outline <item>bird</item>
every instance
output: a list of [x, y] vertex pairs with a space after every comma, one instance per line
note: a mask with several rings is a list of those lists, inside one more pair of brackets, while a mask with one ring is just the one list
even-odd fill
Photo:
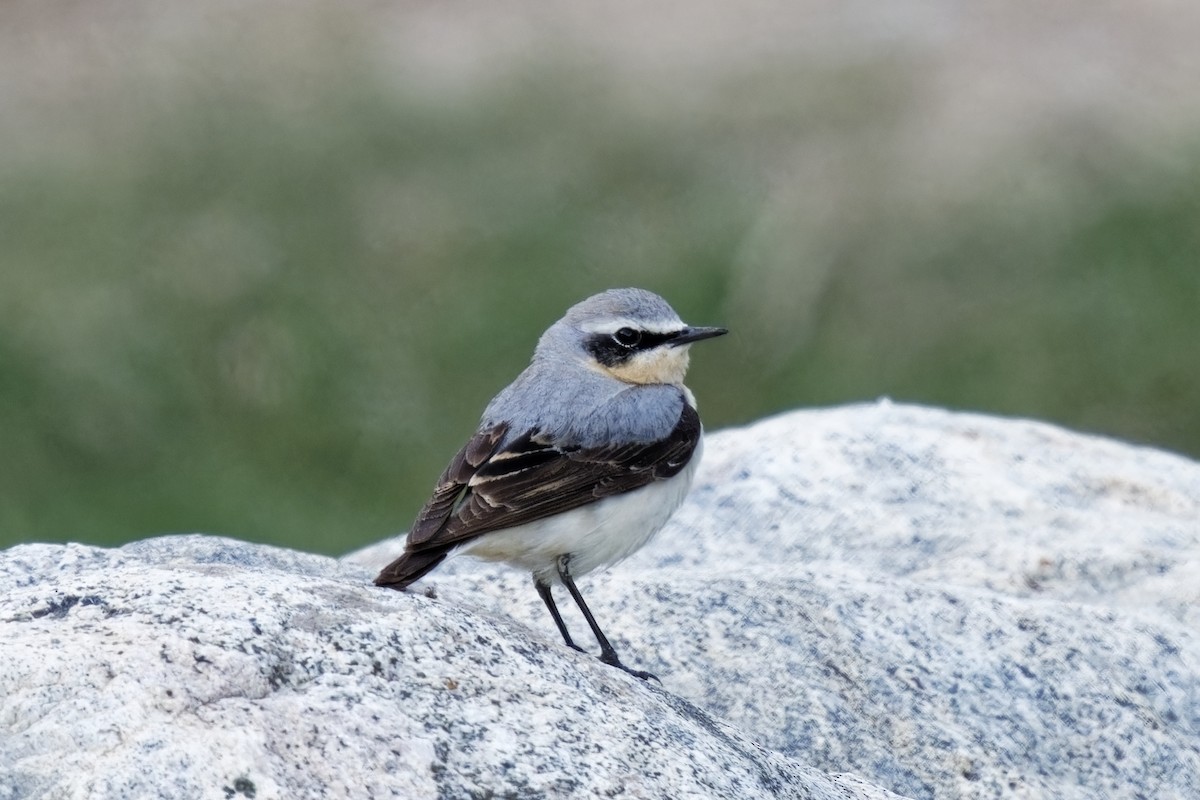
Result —
[[727, 328], [687, 326], [663, 297], [643, 289], [618, 287], [591, 296], [573, 306], [539, 338], [530, 364], [485, 407], [477, 430], [450, 461], [408, 533], [403, 553], [381, 571], [374, 584], [402, 591], [457, 552], [527, 570], [567, 647], [586, 652], [574, 641], [554, 600], [553, 587], [561, 584], [578, 607], [600, 647], [600, 661], [644, 680], [657, 676], [625, 666], [582, 597], [574, 578], [621, 561], [645, 545], [668, 521], [688, 492], [702, 452], [702, 427], [693, 393], [684, 385], [691, 344], [728, 333]]

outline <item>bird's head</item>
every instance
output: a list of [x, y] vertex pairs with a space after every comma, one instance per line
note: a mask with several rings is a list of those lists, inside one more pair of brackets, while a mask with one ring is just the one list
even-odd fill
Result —
[[665, 384], [682, 385], [689, 363], [689, 348], [692, 343], [728, 333], [726, 329], [717, 327], [696, 327], [685, 324], [667, 302], [654, 293], [639, 289], [613, 289], [593, 296], [572, 307], [561, 320], [549, 329], [539, 343], [538, 352], [568, 350], [588, 367], [630, 384]]

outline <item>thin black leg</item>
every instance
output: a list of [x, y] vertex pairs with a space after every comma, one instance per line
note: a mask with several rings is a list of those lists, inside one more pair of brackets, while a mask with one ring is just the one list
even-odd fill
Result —
[[570, 575], [569, 568], [569, 555], [559, 556], [556, 566], [559, 577], [583, 614], [601, 648], [600, 660], [604, 663], [618, 668], [643, 680], [651, 679], [660, 680], [650, 672], [634, 670], [621, 663], [614, 648], [601, 630]]
[[535, 586], [539, 595], [547, 607], [560, 633], [569, 647], [581, 652], [586, 652], [573, 641], [553, 598], [550, 584], [546, 584], [535, 578]]

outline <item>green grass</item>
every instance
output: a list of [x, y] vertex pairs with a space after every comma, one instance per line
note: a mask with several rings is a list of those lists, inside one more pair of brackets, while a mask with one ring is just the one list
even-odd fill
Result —
[[[1200, 224], [1200, 168], [1169, 169], [1146, 148], [1006, 161], [970, 187], [913, 200], [885, 150], [906, 91], [889, 65], [769, 82], [735, 81], [708, 106], [651, 102], [570, 64], [528, 65], [471, 90], [439, 98], [387, 80], [349, 59], [278, 95], [276, 84], [234, 81], [237, 61], [192, 86], [144, 77], [76, 107], [65, 103], [46, 113], [45, 126], [76, 125], [70, 144], [38, 140], [36, 123], [0, 157], [0, 546], [31, 540], [112, 544], [165, 532], [202, 530], [336, 554], [403, 530], [488, 399], [526, 363], [536, 338], [568, 305], [603, 287], [635, 284], [661, 292], [691, 321], [730, 326], [734, 335], [696, 350], [691, 381], [710, 429], [747, 422], [778, 410], [880, 397], [1044, 418], [1200, 456]], [[839, 162], [824, 182], [781, 190], [780, 152], [818, 159], [831, 140]]]

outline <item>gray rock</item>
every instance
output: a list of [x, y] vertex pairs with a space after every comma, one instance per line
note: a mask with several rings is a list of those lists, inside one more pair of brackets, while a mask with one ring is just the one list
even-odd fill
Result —
[[828, 775], [758, 746], [680, 697], [569, 651], [507, 619], [425, 596], [375, 589], [364, 570], [324, 558], [204, 536], [158, 538], [112, 551], [80, 546], [25, 545], [0, 553], [0, 751], [0, 798], [258, 797], [545, 798], [594, 796], [884, 799], [893, 795], [850, 776]]
[[580, 586], [628, 664], [660, 674], [664, 687], [646, 684], [563, 646], [525, 575], [464, 559], [452, 562], [425, 581], [437, 597], [375, 590], [369, 578], [402, 544], [394, 539], [341, 561], [201, 536], [154, 539], [117, 550], [26, 544], [0, 557], [0, 797], [181, 796], [319, 797], [889, 797], [884, 788], [911, 797], [1200, 797], [1200, 465], [1175, 456], [1028, 422], [884, 404], [795, 413], [710, 436], [695, 491], [654, 543], [609, 573], [585, 577]]
[[[609, 574], [584, 579], [582, 589], [628, 663], [656, 673], [675, 692], [761, 743], [826, 771], [850, 771], [899, 793], [918, 798], [1200, 797], [1200, 465], [1178, 456], [1029, 422], [882, 403], [791, 414], [708, 436], [704, 461], [689, 499], [656, 541]], [[463, 559], [430, 579], [445, 600], [519, 618], [553, 641], [553, 630], [523, 577]], [[399, 551], [395, 540], [349, 558], [376, 567]]]

